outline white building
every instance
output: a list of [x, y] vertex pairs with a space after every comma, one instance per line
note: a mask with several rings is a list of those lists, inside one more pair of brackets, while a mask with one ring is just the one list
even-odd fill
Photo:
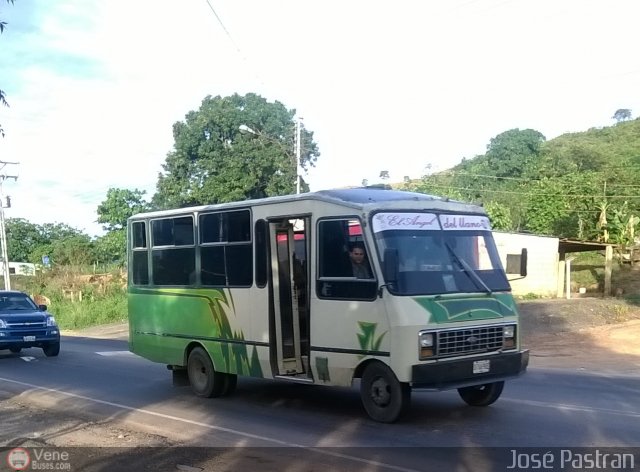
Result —
[[[501, 260], [511, 284], [513, 294], [521, 296], [531, 294], [547, 297], [561, 297], [566, 295], [567, 275], [567, 265], [570, 269], [571, 258], [566, 254], [578, 252], [606, 250], [604, 295], [611, 295], [611, 281], [612, 249], [613, 245], [604, 243], [568, 240], [555, 237], [542, 236], [520, 233], [511, 233], [494, 231], [494, 237]], [[523, 248], [527, 249], [527, 277], [519, 277], [521, 255]]]
[[18, 262], [9, 262], [9, 275], [22, 275], [31, 276], [35, 275], [36, 271], [36, 265], [32, 263]]

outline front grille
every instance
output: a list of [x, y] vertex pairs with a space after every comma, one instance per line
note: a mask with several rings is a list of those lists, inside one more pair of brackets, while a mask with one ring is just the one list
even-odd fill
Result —
[[9, 332], [10, 336], [22, 337], [27, 336], [34, 336], [39, 337], [48, 335], [46, 330], [13, 330]]
[[46, 321], [28, 321], [26, 322], [8, 322], [7, 327], [11, 329], [31, 329], [46, 328]]
[[442, 331], [437, 333], [437, 341], [436, 346], [437, 352], [437, 356], [450, 356], [464, 354], [496, 351], [503, 348], [503, 326], [493, 326], [491, 327], [481, 327]]

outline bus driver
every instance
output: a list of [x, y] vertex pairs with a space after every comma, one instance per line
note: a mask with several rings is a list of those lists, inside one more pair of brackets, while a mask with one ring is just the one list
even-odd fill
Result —
[[368, 279], [372, 278], [368, 262], [366, 259], [364, 245], [358, 242], [349, 244], [349, 255], [351, 262], [353, 276], [360, 279]]

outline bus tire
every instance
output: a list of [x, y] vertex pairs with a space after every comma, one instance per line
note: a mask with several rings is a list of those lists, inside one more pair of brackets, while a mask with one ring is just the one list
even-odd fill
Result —
[[237, 375], [228, 373], [224, 374], [225, 378], [223, 392], [222, 390], [221, 396], [227, 396], [231, 395], [235, 392], [237, 384]]
[[409, 407], [411, 390], [408, 384], [399, 382], [391, 369], [386, 365], [380, 362], [371, 362], [365, 368], [361, 380], [360, 389], [362, 403], [368, 415], [375, 421], [386, 423], [391, 423], [396, 421], [406, 410]]
[[490, 405], [498, 400], [503, 390], [504, 385], [504, 381], [503, 381], [475, 386], [461, 388], [457, 389], [460, 396], [468, 405], [481, 407]]
[[207, 352], [201, 347], [195, 347], [189, 355], [187, 363], [188, 379], [192, 390], [197, 396], [209, 398], [221, 396], [225, 386], [225, 381], [224, 374], [215, 371], [213, 364]]

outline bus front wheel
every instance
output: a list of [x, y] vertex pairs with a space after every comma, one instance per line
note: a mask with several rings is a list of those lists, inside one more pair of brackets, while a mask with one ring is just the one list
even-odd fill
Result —
[[468, 405], [475, 406], [488, 406], [495, 402], [500, 396], [503, 390], [504, 385], [504, 381], [469, 387], [459, 388], [458, 392], [460, 396]]
[[189, 382], [194, 393], [198, 396], [208, 398], [221, 396], [224, 392], [226, 385], [225, 375], [215, 371], [213, 364], [207, 352], [201, 347], [195, 347], [188, 356], [187, 367]]
[[390, 423], [395, 422], [409, 406], [411, 390], [408, 384], [399, 382], [391, 369], [385, 364], [378, 362], [372, 362], [365, 367], [361, 380], [361, 399], [364, 407], [369, 416], [374, 420], [379, 422]]

